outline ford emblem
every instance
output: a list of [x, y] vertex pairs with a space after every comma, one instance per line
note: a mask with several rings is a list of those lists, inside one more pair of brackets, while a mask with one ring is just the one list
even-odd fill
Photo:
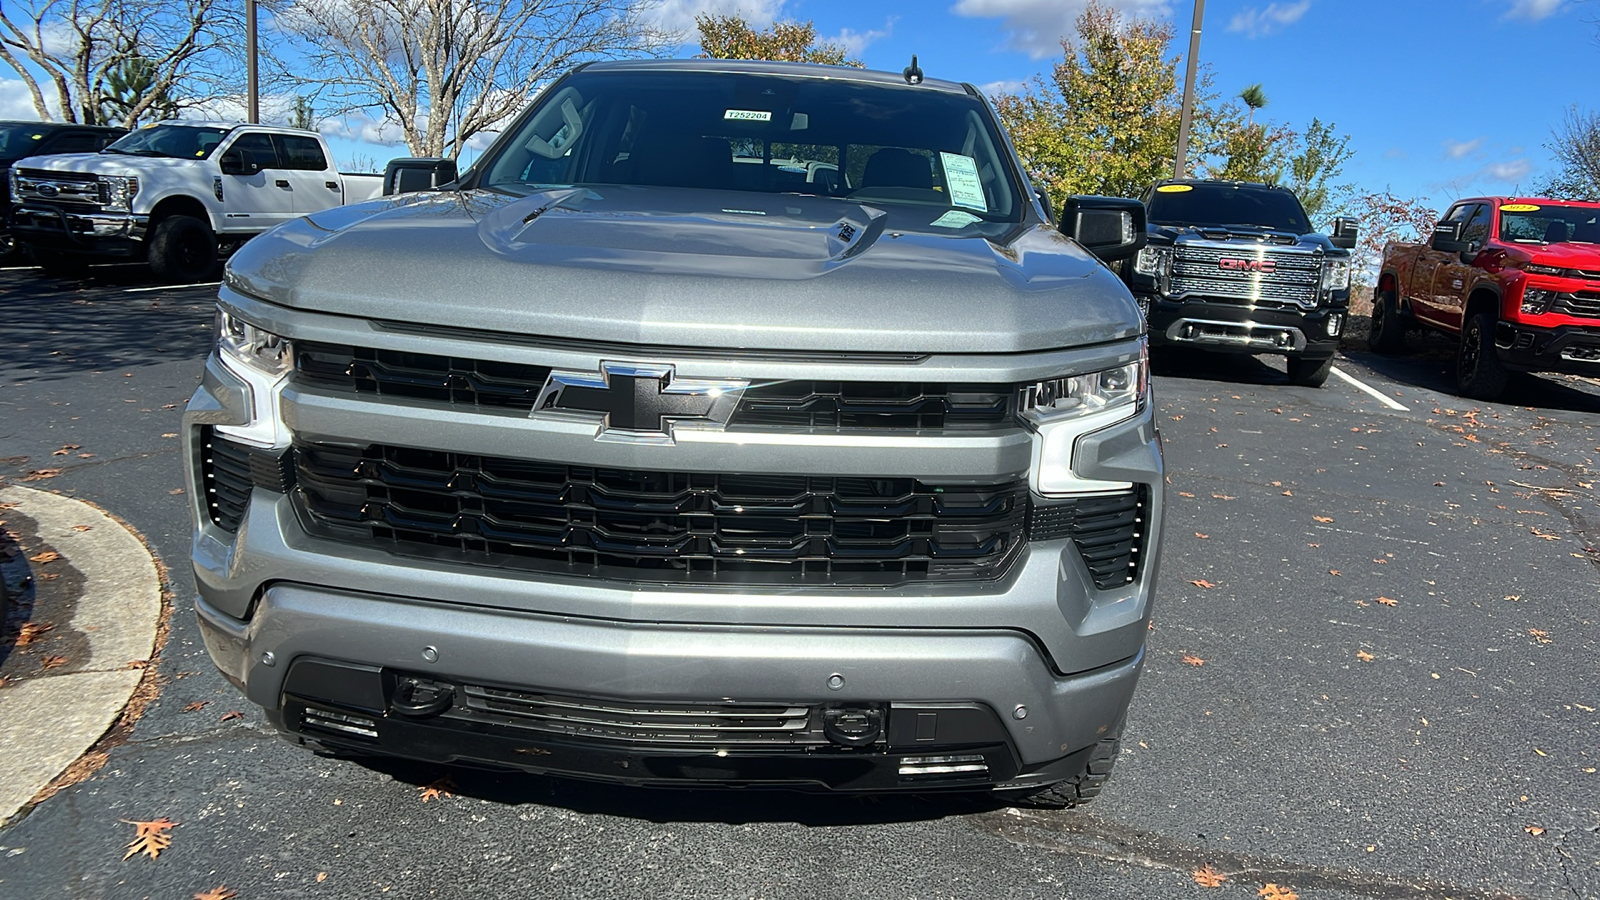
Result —
[[59, 195], [60, 191], [59, 187], [53, 184], [45, 183], [36, 184], [36, 191], [40, 196], [47, 197], [55, 197]]

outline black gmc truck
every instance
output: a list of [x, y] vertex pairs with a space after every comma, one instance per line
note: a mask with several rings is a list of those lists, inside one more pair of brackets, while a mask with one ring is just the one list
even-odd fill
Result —
[[1148, 243], [1135, 258], [1120, 265], [1124, 279], [1146, 313], [1151, 347], [1190, 346], [1201, 349], [1252, 354], [1268, 353], [1286, 356], [1290, 383], [1318, 387], [1327, 379], [1347, 315], [1356, 221], [1336, 218], [1332, 235], [1316, 234], [1299, 200], [1286, 188], [1263, 184], [1206, 180], [1171, 180], [1153, 185], [1141, 198], [1147, 208]]

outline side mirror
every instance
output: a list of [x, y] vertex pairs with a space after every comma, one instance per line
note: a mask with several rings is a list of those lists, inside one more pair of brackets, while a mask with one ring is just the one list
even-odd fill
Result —
[[397, 158], [389, 161], [385, 168], [382, 195], [387, 196], [417, 191], [433, 190], [457, 180], [458, 172], [456, 163], [453, 159], [441, 158]]
[[1457, 222], [1442, 222], [1437, 224], [1429, 242], [1430, 246], [1437, 251], [1448, 253], [1459, 253], [1467, 249], [1467, 243], [1461, 240], [1461, 231], [1464, 223]]
[[1075, 195], [1067, 199], [1061, 210], [1059, 228], [1062, 234], [1072, 238], [1104, 262], [1111, 262], [1132, 256], [1146, 244], [1146, 207], [1138, 200], [1097, 196]]
[[251, 152], [241, 148], [231, 148], [222, 155], [219, 161], [219, 165], [223, 174], [245, 176], [253, 175], [260, 171], [260, 167], [256, 162]]
[[1044, 211], [1047, 222], [1054, 225], [1058, 222], [1048, 193], [1044, 188], [1034, 187], [1034, 193]]
[[1330, 242], [1336, 247], [1347, 250], [1355, 249], [1359, 228], [1358, 220], [1348, 217], [1338, 217], [1333, 220], [1332, 232], [1329, 236]]

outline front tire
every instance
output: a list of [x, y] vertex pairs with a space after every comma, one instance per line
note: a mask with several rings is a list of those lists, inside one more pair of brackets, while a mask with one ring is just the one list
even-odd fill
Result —
[[217, 262], [217, 242], [215, 234], [207, 223], [191, 216], [174, 215], [162, 220], [151, 230], [148, 246], [148, 257], [151, 268], [159, 279], [181, 282], [196, 282], [206, 279], [213, 271]]
[[1045, 809], [1069, 809], [1078, 807], [1098, 796], [1106, 782], [1110, 777], [1120, 750], [1120, 740], [1115, 738], [1098, 741], [1084, 771], [1075, 777], [1034, 790], [1030, 793], [1009, 796], [1005, 798], [1010, 805], [1021, 807]]
[[1397, 299], [1392, 291], [1386, 291], [1375, 296], [1370, 325], [1368, 344], [1372, 351], [1388, 355], [1399, 354], [1405, 350], [1405, 327], [1397, 306]]
[[1487, 402], [1499, 399], [1505, 391], [1509, 374], [1499, 359], [1493, 340], [1496, 318], [1493, 313], [1481, 311], [1470, 315], [1461, 332], [1456, 364], [1456, 379], [1458, 394]]
[[1330, 356], [1319, 360], [1295, 357], [1287, 357], [1287, 369], [1289, 380], [1294, 385], [1310, 387], [1322, 387], [1330, 374], [1334, 358]]

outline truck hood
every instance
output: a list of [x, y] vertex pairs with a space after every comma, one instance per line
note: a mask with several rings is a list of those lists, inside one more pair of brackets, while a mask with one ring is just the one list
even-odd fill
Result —
[[248, 294], [283, 306], [366, 318], [572, 339], [652, 345], [811, 351], [1016, 352], [1080, 346], [1136, 337], [1142, 327], [1132, 297], [1113, 274], [1071, 240], [1044, 226], [978, 223], [948, 230], [928, 223], [945, 210], [880, 209], [866, 204], [822, 197], [611, 186], [547, 191], [520, 198], [486, 191], [415, 194], [337, 208], [296, 220], [246, 243], [229, 262], [229, 284]]
[[1600, 245], [1576, 243], [1559, 243], [1539, 247], [1525, 246], [1535, 264], [1590, 270], [1600, 267]]
[[94, 153], [76, 153], [24, 158], [16, 162], [15, 167], [57, 172], [87, 173], [101, 175], [138, 175], [160, 169], [192, 166], [194, 160], [135, 156], [120, 154]]
[[1320, 249], [1331, 255], [1347, 255], [1347, 251], [1334, 247], [1327, 236], [1317, 233], [1302, 234], [1246, 224], [1221, 226], [1194, 226], [1152, 225], [1149, 230], [1153, 244], [1172, 243], [1186, 237], [1200, 238], [1210, 240], [1236, 241], [1254, 243], [1264, 240], [1272, 244], [1297, 247], [1302, 250], [1312, 251]]

